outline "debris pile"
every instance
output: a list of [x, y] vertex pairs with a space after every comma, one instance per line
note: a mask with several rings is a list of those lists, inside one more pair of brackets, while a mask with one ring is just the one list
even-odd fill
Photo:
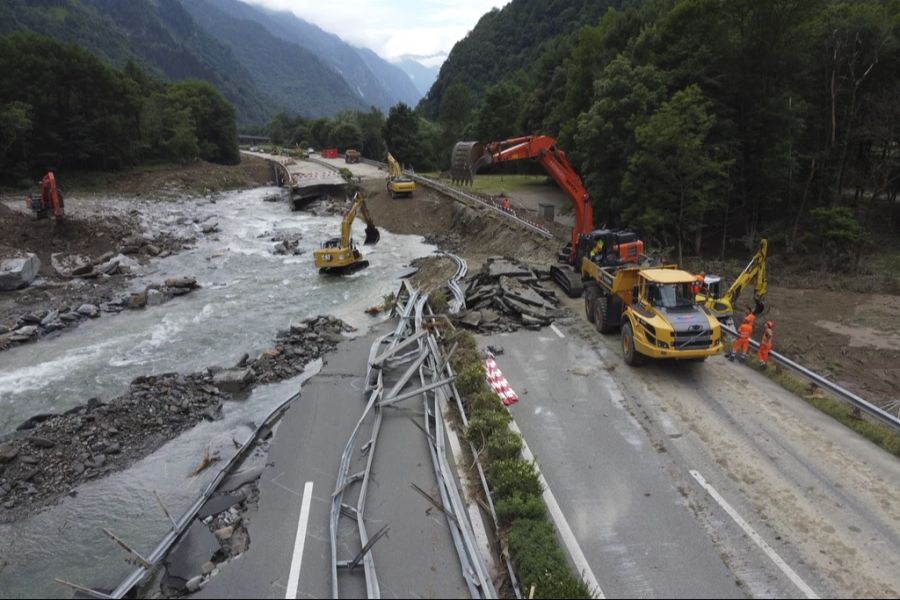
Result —
[[0, 446], [0, 522], [10, 522], [72, 491], [79, 484], [121, 469], [156, 450], [166, 442], [205, 419], [215, 420], [221, 417], [222, 403], [257, 383], [274, 383], [300, 374], [306, 365], [331, 350], [343, 339], [342, 332], [352, 330], [346, 323], [331, 317], [317, 317], [295, 325], [278, 336], [276, 347], [252, 361], [246, 355], [235, 369], [211, 367], [201, 372], [185, 375], [173, 373], [142, 377], [133, 380], [127, 392], [107, 403], [94, 399], [65, 413], [37, 415], [21, 425], [16, 432], [2, 436]]
[[280, 332], [277, 337], [275, 347], [262, 353], [250, 366], [259, 381], [263, 383], [270, 383], [293, 377], [300, 374], [307, 363], [334, 349], [339, 342], [345, 339], [342, 333], [354, 331], [352, 327], [338, 319], [326, 315], [291, 325], [289, 330]]
[[98, 303], [85, 302], [66, 305], [50, 310], [45, 310], [23, 314], [10, 323], [4, 324], [0, 323], [0, 351], [22, 343], [38, 339], [52, 332], [72, 327], [87, 319], [99, 318], [103, 313], [117, 313], [127, 309], [139, 309], [164, 303], [177, 296], [188, 294], [199, 287], [194, 277], [170, 278], [161, 284], [151, 284], [142, 292], [115, 297]]
[[468, 279], [465, 289], [467, 310], [459, 315], [459, 323], [483, 333], [505, 332], [514, 331], [522, 327], [537, 329], [548, 325], [561, 314], [558, 308], [559, 302], [555, 292], [548, 284], [550, 277], [548, 272], [537, 272], [520, 262], [510, 259], [491, 256], [480, 270]]

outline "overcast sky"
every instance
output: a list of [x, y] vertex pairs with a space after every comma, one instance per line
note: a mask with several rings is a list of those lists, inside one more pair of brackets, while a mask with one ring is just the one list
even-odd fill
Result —
[[251, 3], [281, 10], [289, 10], [298, 16], [340, 37], [351, 44], [370, 48], [383, 57], [391, 59], [404, 54], [427, 55], [449, 52], [454, 44], [473, 28], [481, 16], [492, 8], [505, 6], [509, 0], [289, 0], [243, 0]]

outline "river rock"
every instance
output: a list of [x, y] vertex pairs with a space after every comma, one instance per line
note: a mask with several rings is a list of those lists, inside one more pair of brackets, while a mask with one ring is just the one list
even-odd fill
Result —
[[146, 294], [146, 302], [147, 306], [154, 306], [161, 305], [166, 299], [164, 294], [158, 290], [154, 289], [149, 289]]
[[197, 283], [195, 278], [191, 277], [179, 277], [177, 278], [173, 278], [167, 279], [164, 283], [165, 286], [171, 288], [193, 288], [197, 287]]
[[85, 303], [80, 306], [76, 311], [80, 314], [92, 318], [96, 318], [99, 314], [100, 310], [96, 305]]
[[152, 256], [158, 256], [161, 252], [160, 248], [157, 246], [153, 244], [148, 244], [145, 249], [148, 254]]
[[59, 316], [59, 310], [51, 310], [48, 314], [41, 319], [40, 324], [45, 327], [54, 322], [58, 320]]
[[29, 253], [24, 257], [9, 259], [0, 262], [0, 291], [11, 291], [27, 287], [36, 277], [41, 265], [39, 258], [34, 254]]
[[147, 294], [144, 292], [139, 292], [131, 295], [129, 299], [129, 308], [133, 309], [137, 309], [144, 308], [147, 304]]
[[28, 325], [15, 330], [9, 337], [10, 340], [19, 342], [28, 340], [35, 336], [38, 333], [39, 327], [35, 325]]
[[30, 436], [25, 439], [33, 445], [40, 448], [53, 448], [57, 443], [49, 439], [37, 436]]
[[253, 371], [248, 368], [243, 369], [229, 369], [220, 371], [214, 375], [213, 382], [219, 389], [229, 392], [237, 392], [242, 390], [247, 387], [253, 378]]
[[204, 582], [204, 578], [202, 575], [198, 575], [186, 581], [185, 588], [189, 593], [193, 593], [199, 591], [203, 586]]
[[0, 445], [0, 464], [6, 464], [10, 462], [16, 458], [18, 454], [18, 451], [12, 444], [9, 443]]

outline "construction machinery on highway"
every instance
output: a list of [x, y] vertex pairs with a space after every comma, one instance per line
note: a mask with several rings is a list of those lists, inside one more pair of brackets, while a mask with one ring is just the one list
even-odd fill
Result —
[[315, 263], [320, 273], [331, 274], [347, 274], [366, 267], [370, 264], [365, 260], [357, 245], [352, 238], [352, 226], [357, 215], [361, 212], [366, 224], [364, 245], [376, 245], [380, 239], [380, 232], [376, 227], [367, 208], [362, 193], [358, 192], [353, 197], [352, 204], [342, 220], [340, 237], [330, 239], [323, 243], [321, 247], [313, 251]]
[[416, 188], [416, 182], [403, 174], [400, 164], [390, 153], [387, 154], [388, 172], [387, 188], [392, 198], [400, 196], [407, 196], [412, 197]]
[[567, 159], [566, 153], [558, 147], [555, 139], [549, 136], [534, 135], [483, 144], [478, 142], [459, 142], [454, 146], [451, 156], [451, 178], [455, 184], [471, 184], [476, 172], [486, 165], [525, 159], [537, 160], [570, 198], [574, 206], [575, 224], [571, 233], [571, 238], [558, 254], [559, 263], [551, 267], [551, 275], [558, 285], [571, 297], [580, 297], [583, 289], [577, 250], [581, 236], [589, 235], [593, 230], [593, 210], [589, 196], [579, 176]]
[[755, 315], [761, 315], [765, 308], [764, 300], [767, 292], [767, 239], [762, 239], [756, 252], [746, 267], [725, 292], [721, 292], [722, 284], [721, 277], [714, 275], [708, 275], [704, 277], [702, 291], [697, 295], [696, 299], [718, 318], [720, 322], [732, 328], [735, 326], [733, 315], [739, 297], [744, 288], [752, 283], [754, 287], [754, 306], [752, 310]]
[[671, 265], [637, 264], [644, 246], [634, 232], [602, 229], [580, 236], [578, 251], [584, 285], [584, 301], [586, 317], [603, 334], [620, 331], [625, 362], [632, 366], [642, 365], [649, 358], [701, 361], [723, 350], [720, 322], [695, 297], [692, 291], [695, 275]]
[[361, 155], [360, 152], [354, 149], [347, 149], [345, 152], [345, 163], [350, 164], [354, 164], [359, 163]]

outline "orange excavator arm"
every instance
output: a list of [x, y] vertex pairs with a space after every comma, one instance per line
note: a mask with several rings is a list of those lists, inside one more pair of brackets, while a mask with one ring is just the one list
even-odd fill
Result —
[[534, 135], [487, 143], [483, 145], [469, 142], [460, 143], [454, 151], [452, 168], [454, 180], [470, 181], [479, 168], [488, 164], [525, 159], [537, 159], [569, 197], [573, 204], [576, 220], [572, 233], [570, 256], [570, 263], [574, 263], [577, 244], [579, 235], [590, 233], [593, 229], [593, 212], [589, 195], [581, 179], [568, 160], [565, 152], [557, 146], [556, 140], [550, 136]]

